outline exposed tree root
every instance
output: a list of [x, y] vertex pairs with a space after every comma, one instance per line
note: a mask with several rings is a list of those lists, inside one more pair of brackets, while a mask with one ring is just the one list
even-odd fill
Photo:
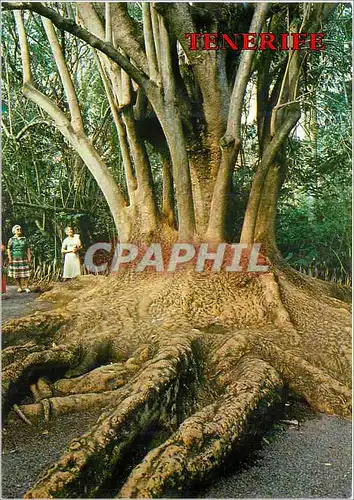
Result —
[[[5, 410], [14, 405], [14, 415], [32, 424], [40, 424], [69, 412], [82, 412], [98, 406], [103, 409], [102, 416], [88, 432], [70, 443], [69, 448], [26, 494], [26, 498], [87, 497], [99, 495], [105, 483], [129, 465], [130, 477], [120, 478], [112, 488], [112, 494], [131, 497], [175, 496], [194, 481], [204, 481], [233, 452], [238, 452], [263, 425], [271, 411], [281, 400], [284, 386], [289, 387], [320, 411], [349, 416], [351, 404], [351, 340], [349, 305], [338, 299], [333, 288], [288, 269], [273, 269], [269, 273], [258, 275], [235, 273], [195, 273], [187, 270], [172, 276], [160, 273], [126, 274], [104, 278], [85, 277], [73, 281], [67, 288], [62, 285], [55, 287], [44, 296], [44, 300], [61, 300], [65, 307], [53, 312], [32, 316], [22, 321], [9, 321], [5, 326], [8, 342], [3, 352], [3, 385]], [[153, 426], [162, 432], [147, 445], [151, 450], [133, 465], [129, 448], [144, 439]]]
[[41, 343], [46, 344], [47, 340], [52, 335], [62, 326], [70, 320], [69, 315], [62, 312], [50, 311], [52, 312], [45, 312], [39, 315], [36, 313], [26, 318], [16, 319], [9, 319], [3, 327], [2, 330], [2, 347], [15, 346], [21, 344], [25, 341], [29, 341], [33, 340], [37, 343]]
[[[91, 496], [113, 469], [117, 462], [124, 458], [124, 453], [136, 436], [142, 433], [155, 421], [159, 421], [167, 409], [171, 409], [175, 405], [181, 379], [187, 376], [192, 366], [193, 345], [198, 341], [198, 335], [194, 334], [176, 336], [162, 343], [157, 355], [146, 367], [135, 381], [124, 392], [124, 398], [118, 398], [115, 409], [104, 414], [94, 428], [70, 445], [70, 451], [63, 456], [34, 487], [27, 492], [25, 498], [41, 498], [77, 496], [80, 491], [85, 496]], [[94, 478], [89, 466], [94, 464]]]
[[78, 345], [73, 344], [68, 346], [56, 346], [46, 350], [42, 346], [40, 349], [34, 350], [32, 345], [27, 349], [18, 352], [17, 360], [9, 364], [3, 368], [2, 375], [3, 407], [6, 412], [12, 399], [20, 386], [27, 385], [29, 386], [29, 382], [34, 373], [44, 367], [65, 367], [67, 368], [71, 365], [78, 363], [80, 358], [80, 349]]
[[31, 421], [29, 421], [22, 411], [20, 409], [16, 403], [13, 407], [14, 410], [19, 416], [23, 421], [29, 425], [32, 425]]
[[149, 353], [154, 351], [153, 346], [144, 346], [136, 352], [136, 357], [128, 359], [126, 363], [118, 363], [106, 365], [93, 370], [86, 374], [79, 377], [68, 379], [61, 379], [51, 384], [43, 378], [39, 378], [37, 382], [30, 387], [35, 400], [34, 404], [23, 405], [18, 408], [23, 416], [32, 423], [36, 424], [62, 414], [81, 412], [96, 407], [105, 407], [130, 394], [127, 390], [123, 392], [116, 389], [124, 386], [127, 382], [141, 367], [141, 363], [145, 363], [149, 358]]
[[351, 414], [351, 392], [350, 388], [329, 375], [325, 372], [307, 361], [300, 355], [295, 355], [292, 351], [280, 349], [274, 343], [258, 336], [260, 343], [255, 343], [254, 352], [258, 353], [262, 358], [268, 360], [277, 370], [281, 375], [284, 381], [292, 390], [306, 399], [308, 403], [320, 411], [332, 414], [338, 414], [349, 418]]
[[269, 407], [278, 402], [281, 396], [282, 382], [278, 375], [272, 367], [260, 359], [245, 357], [240, 362], [235, 373], [235, 382], [228, 387], [224, 396], [183, 422], [178, 431], [162, 445], [150, 452], [145, 458], [133, 471], [119, 493], [118, 497], [127, 498], [159, 498], [171, 493], [181, 491], [185, 485], [195, 481], [200, 481], [206, 478], [214, 468], [221, 464], [234, 447], [238, 445], [245, 435], [255, 431], [250, 429], [252, 417], [261, 416], [263, 406]]

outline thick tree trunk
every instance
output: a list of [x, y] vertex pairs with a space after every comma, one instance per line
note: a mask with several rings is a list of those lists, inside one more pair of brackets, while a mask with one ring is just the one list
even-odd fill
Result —
[[209, 223], [206, 235], [206, 239], [216, 243], [221, 241], [225, 241], [226, 235], [226, 214], [228, 207], [228, 198], [226, 194], [230, 192], [232, 173], [240, 146], [240, 140], [230, 139], [224, 138], [222, 142], [222, 152], [221, 163], [219, 169], [213, 194], [209, 219]]
[[281, 256], [276, 243], [276, 226], [277, 204], [279, 193], [284, 175], [284, 167], [277, 165], [270, 165], [262, 191], [257, 217], [255, 231], [254, 241], [257, 243], [262, 243], [265, 252], [268, 258], [274, 263], [281, 261]]
[[159, 37], [162, 81], [163, 85], [163, 90], [159, 97], [152, 104], [158, 117], [166, 138], [168, 144], [173, 170], [173, 175], [178, 214], [179, 240], [189, 242], [193, 241], [195, 234], [195, 220], [193, 198], [188, 158], [180, 113], [178, 107], [176, 99], [176, 87], [172, 64], [171, 54], [169, 49], [170, 45], [170, 39], [163, 19], [159, 14]]
[[170, 227], [175, 228], [176, 224], [175, 220], [174, 207], [174, 198], [173, 181], [170, 162], [168, 158], [162, 156], [162, 166], [163, 188], [163, 193], [162, 212], [163, 216], [167, 222]]
[[151, 234], [156, 230], [158, 223], [158, 211], [153, 189], [153, 181], [149, 159], [146, 150], [144, 142], [139, 138], [136, 130], [136, 126], [131, 105], [123, 107], [123, 114], [131, 152], [134, 161], [137, 183], [137, 189], [135, 193], [135, 199], [136, 209], [139, 215], [140, 221], [135, 221], [140, 227], [140, 234], [145, 235]]
[[213, 168], [209, 149], [205, 149], [203, 144], [199, 144], [199, 147], [194, 144], [194, 146], [197, 150], [196, 153], [190, 150], [189, 159], [189, 164], [191, 175], [192, 188], [194, 204], [196, 227], [196, 231], [199, 237], [203, 239], [207, 229], [211, 208], [212, 196], [215, 183], [215, 176], [213, 173]]
[[[279, 151], [290, 132], [296, 124], [300, 117], [300, 109], [296, 106], [294, 110], [289, 111], [281, 125], [265, 149], [253, 180], [243, 223], [241, 235], [241, 243], [251, 243], [255, 242], [255, 232], [258, 213], [261, 199], [263, 194], [263, 190], [269, 169], [272, 165]], [[261, 241], [257, 243], [263, 243]]]
[[[258, 210], [255, 229], [254, 242], [263, 244], [263, 250], [273, 263], [280, 263], [282, 258], [276, 242], [276, 227], [277, 205], [281, 189], [286, 177], [287, 167], [287, 162], [286, 147], [284, 144], [280, 149], [272, 165], [270, 165], [263, 187]], [[265, 137], [263, 144], [269, 142], [269, 138]]]

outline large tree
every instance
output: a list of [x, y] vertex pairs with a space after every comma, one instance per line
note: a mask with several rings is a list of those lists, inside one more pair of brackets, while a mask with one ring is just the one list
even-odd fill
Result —
[[[286, 143], [300, 118], [302, 97], [307, 93], [306, 78], [313, 58], [320, 57], [320, 51], [294, 50], [278, 51], [190, 50], [190, 33], [306, 33], [319, 31], [335, 7], [331, 4], [282, 4], [146, 3], [139, 4], [105, 3], [58, 4], [49, 7], [41, 3], [4, 3], [5, 8], [14, 10], [22, 62], [24, 95], [43, 110], [93, 175], [109, 206], [121, 242], [205, 242], [214, 244], [231, 240], [235, 216], [232, 202], [237, 158], [242, 150], [242, 119], [247, 93], [256, 93], [258, 155], [240, 235], [241, 243], [261, 243], [271, 265], [270, 272], [257, 275], [241, 273], [195, 273], [190, 267], [172, 274], [128, 272], [106, 278], [82, 279], [60, 291], [63, 308], [5, 325], [4, 402], [8, 411], [26, 384], [31, 386], [34, 402], [14, 407], [21, 418], [33, 422], [95, 406], [107, 408], [101, 419], [85, 434], [70, 444], [69, 449], [27, 493], [27, 497], [76, 496], [100, 495], [101, 487], [125, 459], [130, 445], [143, 437], [152, 426], [163, 432], [120, 489], [120, 496], [162, 496], [176, 493], [193, 482], [203, 480], [263, 422], [263, 417], [281, 401], [288, 386], [320, 410], [348, 415], [350, 403], [350, 314], [340, 290], [282, 267], [275, 234], [277, 200], [287, 169]], [[117, 134], [125, 173], [125, 189], [118, 185], [96, 147], [85, 122], [80, 101], [63, 41], [66, 31], [90, 46], [102, 80]], [[49, 96], [33, 64], [26, 31], [29, 10], [43, 25], [65, 96], [59, 104]], [[163, 183], [162, 204], [157, 203], [156, 184], [149, 159], [148, 146], [160, 154]], [[57, 367], [60, 375], [46, 379], [41, 376], [44, 366]], [[57, 297], [56, 287], [46, 297]]]

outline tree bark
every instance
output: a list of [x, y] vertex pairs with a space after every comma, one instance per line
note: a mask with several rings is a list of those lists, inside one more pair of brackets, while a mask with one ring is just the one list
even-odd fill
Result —
[[[281, 187], [284, 180], [286, 168], [284, 164], [283, 165], [279, 164], [273, 164], [269, 167], [263, 188], [257, 216], [254, 241], [263, 244], [263, 250], [273, 263], [281, 262], [281, 256], [276, 243], [276, 226], [277, 204]], [[285, 161], [284, 156], [282, 161]]]
[[[282, 125], [265, 150], [253, 180], [245, 215], [240, 239], [241, 243], [253, 243], [255, 240], [255, 230], [258, 212], [263, 191], [264, 184], [268, 173], [268, 171], [281, 147], [291, 131], [299, 119], [301, 114], [299, 108], [296, 106], [294, 110], [290, 111]], [[262, 243], [260, 240], [258, 243]]]
[[169, 49], [170, 43], [168, 33], [164, 24], [164, 21], [160, 15], [159, 22], [161, 63], [161, 68], [163, 87], [163, 94], [159, 104], [154, 108], [157, 114], [166, 137], [169, 148], [173, 169], [173, 176], [175, 184], [175, 191], [178, 213], [179, 240], [188, 242], [193, 240], [195, 233], [195, 220], [193, 198], [189, 166], [185, 140], [183, 132], [180, 113], [179, 113], [175, 96], [175, 83], [172, 68], [171, 54]]
[[168, 158], [164, 157], [163, 156], [162, 161], [163, 195], [163, 200], [162, 213], [169, 226], [173, 228], [176, 226], [174, 211], [174, 200], [173, 179], [171, 170], [171, 166]]

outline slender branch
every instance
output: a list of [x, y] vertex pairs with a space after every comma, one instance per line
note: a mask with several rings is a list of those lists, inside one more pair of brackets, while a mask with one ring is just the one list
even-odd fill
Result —
[[[286, 83], [290, 86], [290, 92], [293, 95], [288, 97], [295, 99], [297, 92], [301, 69], [302, 64], [304, 60], [304, 56], [300, 66], [298, 63], [299, 52], [290, 50], [289, 53], [287, 64], [276, 106], [272, 110], [270, 131], [271, 129], [271, 136], [273, 136], [275, 132], [275, 128], [277, 112], [280, 107]], [[310, 5], [304, 7], [304, 16], [300, 28], [296, 31], [300, 33], [307, 32], [312, 32], [317, 30], [321, 21], [327, 19], [331, 12], [335, 9], [337, 4], [330, 3], [326, 4], [319, 3], [313, 6], [312, 13], [310, 10]], [[288, 74], [292, 73], [292, 77], [290, 82], [288, 82]]]
[[[40, 204], [36, 204], [23, 202], [19, 202], [13, 201], [12, 205], [25, 207], [28, 208], [32, 208], [38, 210], [53, 212], [57, 212], [76, 213], [78, 210], [78, 208], [72, 207], [54, 207], [46, 205]], [[90, 213], [89, 211], [85, 210], [86, 213]]]
[[298, 121], [301, 115], [300, 107], [296, 105], [296, 109], [290, 112], [289, 114], [277, 131], [271, 142], [265, 150], [262, 160], [262, 164], [268, 165], [272, 162], [278, 151], [280, 147]]
[[[254, 51], [243, 51], [240, 60], [232, 93], [230, 102], [227, 126], [226, 135], [239, 140], [241, 133], [241, 114], [244, 97], [252, 66]], [[265, 2], [257, 3], [250, 27], [250, 32], [255, 33], [260, 32], [268, 11], [269, 5]]]
[[143, 22], [144, 36], [146, 48], [146, 52], [148, 61], [150, 79], [156, 82], [158, 73], [157, 64], [157, 59], [154, 41], [153, 34], [153, 29], [151, 17], [151, 7], [149, 3], [143, 2], [142, 6], [143, 14]]
[[[100, 19], [96, 11], [91, 4], [86, 2], [79, 4], [80, 12], [80, 16], [88, 30], [99, 38], [103, 38], [105, 36], [104, 32], [104, 28]], [[115, 97], [119, 104], [122, 100], [121, 93], [122, 95], [121, 82], [121, 68], [101, 52], [98, 52], [97, 55], [100, 61], [100, 62], [107, 72], [110, 78]]]
[[157, 69], [160, 73], [161, 69], [161, 65], [160, 63], [161, 59], [160, 42], [159, 27], [158, 16], [155, 8], [154, 5], [150, 4], [151, 23], [152, 29], [153, 39], [156, 53], [157, 61]]
[[140, 38], [142, 41], [142, 31], [138, 23], [135, 23], [128, 13], [127, 4], [122, 2], [115, 2], [111, 4], [112, 29], [113, 37], [116, 43], [129, 57], [143, 73], [148, 74], [148, 64], [146, 55], [140, 43]]
[[118, 134], [126, 179], [130, 204], [133, 200], [133, 193], [136, 189], [137, 185], [133, 170], [127, 142], [126, 133], [120, 117], [116, 107], [108, 80], [101, 63], [95, 51], [93, 51], [94, 55], [105, 90], [116, 128]]
[[4, 122], [3, 117], [1, 117], [1, 124], [3, 131], [4, 129], [5, 134], [9, 139], [13, 137], [11, 133]]
[[12, 140], [18, 141], [27, 133], [29, 129], [33, 127], [41, 124], [45, 124], [49, 126], [51, 126], [50, 122], [46, 120], [40, 120], [32, 122], [23, 127], [15, 136], [11, 135], [4, 122], [2, 118], [1, 117], [2, 123], [2, 128], [4, 129], [5, 135], [10, 139], [14, 139]]
[[[6, 85], [8, 104], [8, 115], [10, 132], [11, 136], [13, 134], [12, 121], [12, 106], [11, 102], [10, 85], [9, 77], [8, 64], [8, 59], [6, 55], [4, 57], [4, 65], [6, 77]], [[5, 54], [7, 53], [7, 50], [4, 50]]]
[[131, 101], [131, 80], [129, 75], [123, 70], [121, 70], [121, 100], [119, 104], [122, 107], [130, 105]]
[[161, 69], [165, 102], [172, 103], [175, 97], [175, 82], [172, 65], [172, 60], [171, 56], [169, 35], [165, 26], [164, 20], [161, 15], [158, 16], [161, 50]]
[[14, 12], [15, 19], [18, 29], [20, 45], [22, 65], [23, 71], [23, 84], [25, 84], [32, 81], [32, 78], [30, 66], [30, 58], [28, 44], [25, 32], [22, 13], [18, 11]]
[[55, 32], [52, 22], [46, 18], [42, 18], [43, 25], [56, 63], [68, 102], [71, 117], [71, 121], [74, 131], [83, 131], [84, 127], [77, 97], [66, 63]]
[[105, 2], [105, 40], [108, 42], [112, 42], [112, 26], [111, 7], [110, 2]]
[[38, 125], [44, 124], [48, 126], [51, 126], [51, 124], [49, 121], [45, 120], [39, 120], [29, 124], [22, 128], [20, 132], [15, 136], [15, 140], [17, 141], [21, 139], [28, 131], [31, 128]]

